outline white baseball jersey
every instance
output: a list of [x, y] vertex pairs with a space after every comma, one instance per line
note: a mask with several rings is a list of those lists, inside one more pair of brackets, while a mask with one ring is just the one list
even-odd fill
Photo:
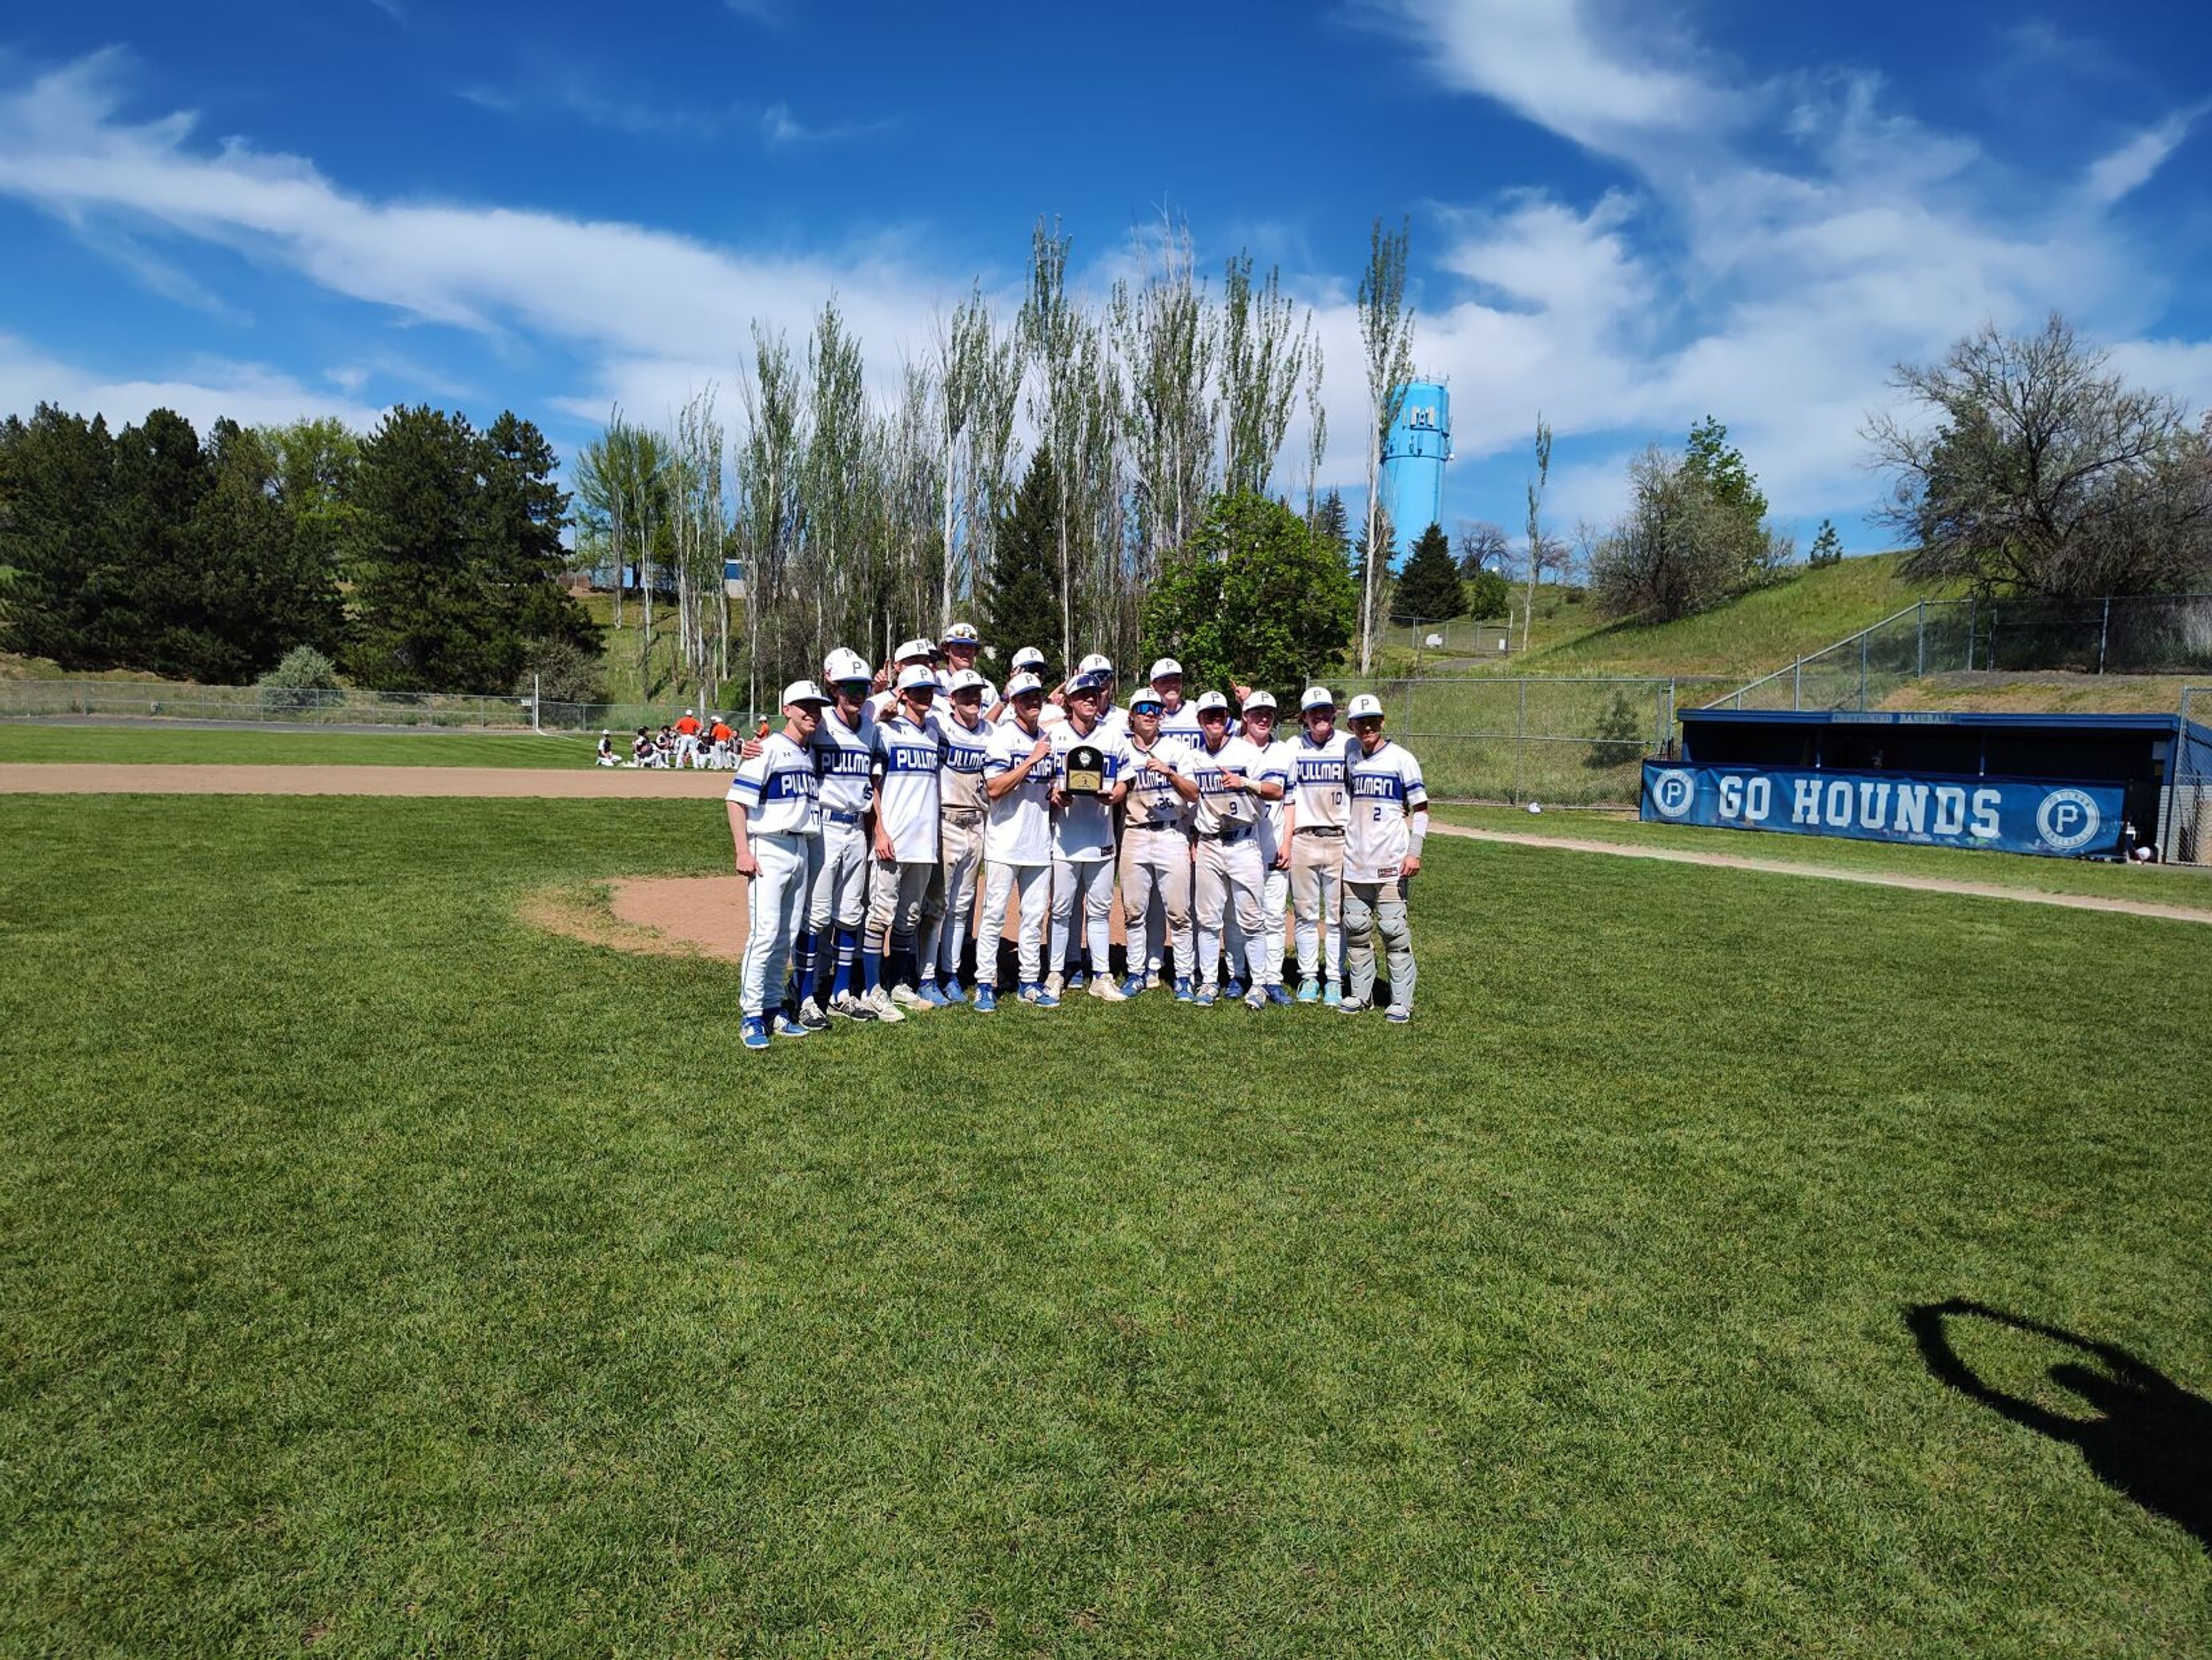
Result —
[[1371, 757], [1355, 743], [1347, 763], [1348, 820], [1346, 827], [1344, 876], [1346, 881], [1376, 882], [1395, 877], [1411, 847], [1410, 814], [1428, 805], [1420, 765], [1403, 747], [1387, 739]]
[[1358, 750], [1357, 739], [1339, 730], [1326, 742], [1316, 745], [1304, 732], [1287, 743], [1294, 761], [1293, 800], [1296, 828], [1322, 827], [1343, 828], [1346, 821], [1346, 771], [1348, 757]]
[[1130, 828], [1188, 829], [1192, 808], [1167, 778], [1150, 770], [1145, 763], [1154, 756], [1171, 768], [1183, 770], [1190, 752], [1188, 747], [1176, 740], [1161, 736], [1148, 751], [1131, 736], [1128, 742], [1131, 787], [1125, 802], [1125, 820]]
[[824, 709], [812, 743], [821, 774], [820, 804], [823, 811], [859, 814], [872, 805], [872, 778], [875, 721], [864, 707], [858, 728], [848, 727], [833, 706]]
[[1232, 771], [1256, 782], [1262, 761], [1258, 750], [1242, 737], [1224, 736], [1219, 750], [1209, 751], [1202, 742], [1188, 748], [1183, 765], [1184, 775], [1198, 785], [1200, 794], [1195, 813], [1196, 830], [1201, 836], [1255, 823], [1258, 802], [1252, 793], [1226, 789], [1223, 779]]
[[933, 718], [929, 726], [915, 723], [902, 712], [874, 727], [878, 824], [892, 842], [894, 856], [899, 862], [934, 862], [938, 857], [942, 747]]
[[819, 835], [817, 806], [820, 781], [812, 753], [778, 731], [762, 741], [759, 754], [740, 763], [726, 794], [726, 799], [747, 809], [749, 834]]
[[[1072, 864], [1112, 859], [1115, 848], [1113, 811], [1100, 796], [1085, 794], [1075, 797], [1054, 814], [1054, 846], [1056, 857]], [[1099, 751], [1103, 786], [1109, 793], [1130, 769], [1130, 755], [1125, 740], [1099, 721], [1089, 734], [1079, 734], [1071, 719], [1051, 728], [1053, 781], [1064, 789], [1066, 784], [1067, 757], [1077, 748], [1087, 745]]]
[[[1260, 769], [1252, 775], [1255, 782], [1272, 781], [1282, 787], [1286, 798], [1291, 784], [1295, 764], [1290, 743], [1278, 739], [1263, 747], [1255, 745], [1261, 756]], [[1263, 860], [1271, 861], [1282, 844], [1285, 801], [1261, 800], [1257, 801], [1261, 848]]]
[[1187, 697], [1176, 709], [1170, 711], [1164, 708], [1160, 719], [1159, 732], [1162, 738], [1174, 739], [1194, 750], [1202, 745], [1202, 732], [1193, 701]]
[[982, 781], [989, 743], [996, 727], [987, 716], [979, 715], [977, 726], [970, 730], [949, 711], [933, 712], [928, 725], [942, 745], [943, 762], [940, 775], [940, 796], [943, 807], [982, 810], [988, 807]]
[[[1013, 866], [1048, 866], [1052, 860], [1052, 843], [1049, 798], [1053, 770], [1049, 756], [1032, 766], [1021, 784], [991, 802], [985, 838], [986, 860]], [[1024, 731], [1017, 721], [1010, 720], [998, 726], [989, 744], [985, 767], [986, 779], [996, 779], [1011, 770], [1029, 757], [1041, 735]]]

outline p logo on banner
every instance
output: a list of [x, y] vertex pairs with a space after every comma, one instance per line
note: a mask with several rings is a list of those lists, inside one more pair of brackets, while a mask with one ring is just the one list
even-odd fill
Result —
[[2080, 789], [2069, 787], [2054, 790], [2046, 795], [2036, 812], [2036, 824], [2042, 839], [2054, 850], [2063, 852], [2084, 846], [2096, 836], [2101, 827], [2101, 815], [2094, 799]]
[[1654, 775], [1650, 787], [1653, 809], [1664, 818], [1679, 819], [1687, 815], [1696, 804], [1697, 788], [1695, 780], [1688, 771], [1670, 768]]

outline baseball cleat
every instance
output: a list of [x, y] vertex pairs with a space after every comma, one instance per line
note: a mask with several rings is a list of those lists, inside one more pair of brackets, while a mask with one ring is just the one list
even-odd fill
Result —
[[931, 1008], [939, 1008], [949, 1006], [957, 1000], [947, 995], [934, 980], [922, 982], [917, 994]]
[[979, 985], [975, 989], [974, 999], [974, 1006], [976, 1012], [988, 1013], [996, 1012], [995, 988], [989, 985]]
[[1324, 988], [1322, 1000], [1325, 1006], [1333, 1008], [1340, 1006], [1341, 1000], [1341, 993], [1338, 985], [1332, 982]]
[[902, 1009], [925, 1012], [934, 1006], [916, 989], [902, 983], [891, 990], [889, 995], [895, 1005]]
[[1128, 995], [1123, 988], [1115, 984], [1109, 976], [1102, 976], [1090, 982], [1087, 989], [1090, 995], [1103, 1001], [1116, 1003], [1127, 1000]]
[[1231, 976], [1224, 988], [1224, 994], [1229, 999], [1233, 1000], [1244, 995], [1246, 988], [1243, 982]]
[[1127, 976], [1121, 984], [1121, 990], [1125, 1000], [1135, 997], [1149, 988], [1149, 984], [1145, 976], [1133, 973]]
[[1268, 1004], [1268, 999], [1264, 989], [1255, 988], [1243, 1000], [1247, 1006], [1255, 1010], [1264, 1009]]
[[1079, 968], [1068, 973], [1066, 976], [1063, 989], [1068, 991], [1079, 991], [1086, 988], [1089, 980], [1087, 970]]
[[1409, 1009], [1393, 1006], [1386, 1011], [1386, 1019], [1392, 1024], [1407, 1024], [1411, 1017]]
[[1030, 999], [1031, 1006], [1042, 1009], [1051, 1009], [1060, 1007], [1061, 1000], [1060, 995], [1047, 984], [1036, 988], [1036, 994]]
[[1312, 1003], [1320, 1000], [1321, 989], [1317, 980], [1309, 978], [1302, 981], [1297, 994], [1296, 1000], [1301, 1003]]
[[1161, 965], [1158, 964], [1150, 964], [1144, 977], [1144, 990], [1158, 989], [1163, 982]]
[[1062, 973], [1055, 971], [1047, 976], [1042, 985], [1043, 991], [1057, 999], [1066, 987], [1066, 982]]
[[1365, 1012], [1369, 1006], [1363, 1000], [1347, 998], [1343, 1000], [1337, 1005], [1338, 1012], [1344, 1014], [1357, 1014]]
[[878, 1018], [872, 1007], [868, 1002], [849, 992], [833, 999], [829, 1009], [830, 1012], [842, 1018], [862, 1023], [872, 1021]]
[[1267, 1000], [1271, 1004], [1280, 1006], [1289, 1006], [1294, 1001], [1287, 989], [1279, 982], [1266, 988]]
[[830, 1025], [830, 1019], [812, 1000], [809, 1000], [799, 1006], [796, 1018], [801, 1026], [811, 1032], [824, 1030]]
[[1193, 1000], [1197, 1006], [1212, 1006], [1215, 1004], [1217, 998], [1216, 989], [1212, 987], [1201, 985], [1196, 992]]
[[786, 1015], [779, 1015], [774, 1025], [773, 1031], [775, 1037], [784, 1038], [799, 1038], [811, 1035], [811, 1029], [799, 1020]]
[[1180, 1002], [1190, 1002], [1194, 1000], [1194, 994], [1190, 981], [1186, 978], [1179, 978], [1175, 981], [1173, 997], [1175, 1000]]
[[742, 1019], [740, 1038], [744, 1047], [751, 1050], [764, 1050], [769, 1047], [769, 1037], [764, 1019], [760, 1017], [747, 1017]]
[[887, 992], [879, 986], [871, 991], [862, 1001], [872, 1012], [878, 1020], [888, 1024], [901, 1023], [905, 1018], [904, 1013]]

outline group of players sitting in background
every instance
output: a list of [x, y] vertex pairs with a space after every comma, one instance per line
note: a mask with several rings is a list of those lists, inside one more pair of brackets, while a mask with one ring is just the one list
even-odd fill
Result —
[[[942, 643], [910, 640], [880, 672], [848, 649], [830, 654], [821, 685], [799, 680], [784, 689], [781, 730], [745, 742], [726, 797], [737, 871], [752, 882], [742, 995], [742, 1042], [754, 1050], [827, 1027], [830, 1015], [882, 1022], [961, 1003], [995, 1012], [1004, 926], [1018, 907], [1018, 997], [1047, 1010], [1073, 989], [1115, 1003], [1160, 987], [1199, 1006], [1241, 998], [1249, 1007], [1318, 1001], [1354, 1014], [1373, 1006], [1378, 934], [1389, 958], [1389, 1018], [1410, 1019], [1415, 975], [1405, 899], [1428, 825], [1420, 766], [1387, 737], [1378, 700], [1354, 697], [1339, 732], [1334, 694], [1316, 684], [1300, 694], [1298, 736], [1278, 739], [1275, 697], [1245, 685], [1185, 699], [1181, 665], [1163, 659], [1121, 706], [1109, 660], [1093, 654], [1048, 695], [1036, 648], [1017, 651], [1003, 692], [978, 671], [975, 629], [955, 623]], [[1111, 973], [1109, 928], [1117, 888], [1127, 939], [1124, 975]], [[1283, 982], [1287, 944], [1295, 944], [1299, 986], [1295, 999]], [[973, 994], [963, 988], [974, 922]]]
[[642, 726], [636, 729], [626, 759], [619, 756], [610, 730], [600, 733], [595, 759], [598, 766], [661, 769], [684, 768], [730, 771], [738, 763], [737, 732], [721, 714], [712, 714], [704, 721], [689, 708], [678, 721], [654, 732]]

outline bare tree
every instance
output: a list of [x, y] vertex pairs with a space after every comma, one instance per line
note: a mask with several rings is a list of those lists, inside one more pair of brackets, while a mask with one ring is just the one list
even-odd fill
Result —
[[1110, 305], [1112, 337], [1122, 364], [1127, 441], [1133, 472], [1139, 546], [1146, 577], [1169, 553], [1182, 547], [1196, 525], [1210, 482], [1218, 403], [1210, 386], [1218, 342], [1218, 327], [1206, 305], [1186, 224], [1164, 216], [1157, 237], [1135, 239], [1146, 270], [1138, 287], [1117, 282]]
[[1540, 413], [1536, 422], [1534, 447], [1537, 471], [1527, 487], [1527, 550], [1528, 579], [1524, 608], [1522, 648], [1524, 654], [1528, 647], [1530, 625], [1536, 588], [1547, 561], [1547, 544], [1540, 526], [1540, 508], [1547, 482], [1553, 441], [1552, 431]]
[[1291, 409], [1312, 346], [1311, 313], [1300, 323], [1293, 302], [1280, 292], [1279, 271], [1272, 266], [1257, 287], [1253, 283], [1254, 262], [1249, 252], [1242, 252], [1226, 263], [1221, 328], [1221, 368], [1224, 488], [1231, 492], [1264, 491], [1287, 431]]
[[808, 442], [801, 386], [787, 343], [781, 334], [771, 336], [757, 322], [753, 325], [754, 371], [741, 386], [747, 425], [737, 457], [739, 542], [744, 557], [749, 705], [762, 708], [762, 665], [766, 658], [771, 688], [795, 666], [779, 636], [789, 571], [800, 538], [803, 505], [799, 469]]
[[834, 298], [823, 303], [811, 341], [808, 359], [812, 426], [804, 462], [805, 585], [815, 598], [812, 656], [817, 661], [857, 629], [863, 642], [872, 635], [868, 615], [873, 573], [866, 530], [873, 508], [869, 468], [872, 421], [865, 394], [863, 362], [859, 344], [846, 328]]
[[1313, 340], [1304, 398], [1308, 417], [1308, 462], [1306, 477], [1304, 515], [1310, 524], [1315, 520], [1317, 506], [1319, 474], [1326, 450], [1328, 428], [1325, 405], [1322, 401], [1323, 353], [1318, 337]]
[[939, 540], [943, 553], [937, 631], [951, 623], [956, 605], [972, 594], [979, 569], [978, 549], [987, 535], [990, 501], [1005, 471], [1006, 446], [1021, 368], [1018, 341], [997, 331], [979, 283], [954, 312], [949, 328], [939, 325], [937, 342], [940, 489]]
[[1382, 449], [1401, 410], [1412, 373], [1413, 313], [1405, 307], [1406, 269], [1410, 235], [1408, 225], [1387, 234], [1379, 216], [1372, 228], [1370, 264], [1359, 287], [1358, 313], [1365, 353], [1370, 418], [1368, 437], [1366, 546], [1360, 623], [1360, 673], [1371, 673], [1379, 575], [1389, 562], [1389, 544], [1379, 539], [1382, 516], [1379, 496]]

